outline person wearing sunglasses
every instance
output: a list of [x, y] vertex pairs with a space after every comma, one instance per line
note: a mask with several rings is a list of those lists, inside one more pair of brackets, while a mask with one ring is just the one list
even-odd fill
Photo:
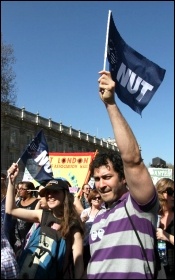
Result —
[[168, 265], [164, 266], [167, 278], [168, 279], [174, 279], [174, 182], [172, 179], [168, 178], [161, 178], [156, 184], [156, 191], [157, 189], [160, 205], [159, 214], [161, 217], [160, 222], [160, 226], [157, 230], [156, 235], [158, 240], [164, 240], [166, 243], [167, 253], [167, 257]]
[[82, 221], [85, 222], [93, 222], [95, 217], [96, 217], [99, 211], [100, 210], [103, 203], [101, 197], [97, 191], [98, 190], [91, 190], [91, 191], [88, 197], [88, 200], [90, 207], [87, 208], [83, 210], [80, 216]]
[[[16, 184], [15, 188], [17, 192], [19, 199], [15, 199], [15, 201], [16, 207], [24, 209], [31, 209], [31, 210], [35, 209], [36, 205], [37, 205], [38, 201], [34, 195], [33, 192], [34, 194], [35, 187], [33, 183], [29, 181], [20, 181]], [[26, 236], [33, 224], [33, 223], [29, 221], [25, 221], [19, 218], [17, 218], [15, 223], [15, 227], [13, 237], [11, 234], [11, 243], [17, 258], [23, 248], [23, 245], [25, 241]]]
[[90, 258], [89, 238], [89, 234], [94, 220], [98, 214], [103, 205], [103, 201], [97, 190], [93, 189], [92, 189], [88, 196], [88, 200], [90, 207], [87, 208], [83, 210], [80, 216], [81, 220], [85, 223], [85, 227], [84, 244], [84, 255], [83, 253], [84, 259], [84, 264], [85, 270], [87, 266]]
[[[64, 279], [73, 279], [73, 277], [80, 280], [84, 270], [83, 257], [83, 242], [84, 226], [79, 216], [76, 211], [74, 204], [74, 195], [68, 190], [72, 187], [69, 182], [60, 178], [56, 179], [52, 178], [54, 179], [47, 182], [46, 186], [39, 191], [40, 197], [45, 197], [49, 209], [48, 213], [49, 212], [45, 226], [46, 226], [48, 231], [52, 227], [51, 234], [54, 229], [58, 238], [62, 237], [65, 241], [66, 245], [65, 251], [63, 255], [63, 264], [59, 268], [60, 263], [56, 255], [53, 259], [53, 263], [58, 265], [56, 275], [57, 273], [57, 278], [61, 277]], [[15, 185], [15, 181], [19, 173], [19, 168], [17, 163], [13, 163], [6, 173], [10, 174], [8, 180], [7, 197], [6, 212], [12, 215], [17, 218], [27, 221], [41, 223], [42, 219], [45, 218], [46, 211], [42, 206], [42, 209], [33, 209], [35, 210], [16, 208], [15, 204], [14, 193]], [[55, 268], [53, 264], [53, 268], [47, 267], [45, 269], [46, 275], [49, 273], [50, 269]], [[59, 275], [59, 271], [60, 273], [62, 276]]]

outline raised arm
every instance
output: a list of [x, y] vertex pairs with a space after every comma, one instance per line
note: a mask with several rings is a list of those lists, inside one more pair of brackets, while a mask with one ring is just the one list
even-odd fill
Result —
[[84, 209], [79, 198], [76, 196], [74, 198], [74, 203], [76, 210], [79, 215], [81, 215], [81, 214]]
[[27, 209], [19, 208], [16, 207], [15, 198], [15, 181], [18, 175], [19, 171], [18, 165], [15, 163], [14, 162], [8, 170], [9, 177], [8, 178], [8, 184], [6, 196], [6, 213], [10, 214], [15, 217], [26, 221], [33, 222], [41, 222], [42, 210], [31, 210]]
[[115, 101], [115, 82], [112, 80], [110, 72], [106, 71], [102, 71], [98, 73], [102, 76], [98, 79], [99, 85], [99, 92], [101, 100], [103, 101], [105, 105], [112, 125], [117, 146], [120, 152], [124, 167], [125, 176], [128, 187], [130, 192], [132, 196], [138, 203], [142, 204], [146, 204], [153, 196], [155, 192], [155, 188], [152, 181], [151, 177], [147, 169], [142, 160], [141, 155], [137, 141], [130, 127], [125, 119], [121, 113]]

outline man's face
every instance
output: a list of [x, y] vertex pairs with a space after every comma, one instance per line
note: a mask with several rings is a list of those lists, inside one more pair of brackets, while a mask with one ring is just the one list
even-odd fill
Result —
[[91, 189], [89, 185], [87, 184], [88, 185], [84, 185], [84, 187], [83, 192], [88, 195], [89, 194]]
[[107, 166], [104, 165], [94, 169], [94, 175], [95, 185], [102, 198], [104, 202], [108, 203], [109, 205], [118, 200], [123, 194], [126, 190], [125, 183], [125, 179], [120, 180], [117, 172], [114, 170], [111, 161], [110, 163], [109, 161]]

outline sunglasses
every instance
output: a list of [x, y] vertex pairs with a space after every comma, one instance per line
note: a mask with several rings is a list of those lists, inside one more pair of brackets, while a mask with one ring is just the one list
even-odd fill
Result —
[[17, 188], [18, 191], [24, 191], [29, 189], [23, 188]]
[[166, 192], [168, 196], [173, 196], [174, 194], [174, 190], [172, 188], [168, 188], [164, 191]]
[[101, 200], [101, 197], [96, 197], [91, 200]]

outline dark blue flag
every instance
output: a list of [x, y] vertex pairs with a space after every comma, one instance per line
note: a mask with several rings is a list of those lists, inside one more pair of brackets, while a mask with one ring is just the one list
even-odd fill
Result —
[[[39, 182], [43, 181], [47, 181], [53, 179], [53, 174], [50, 162], [49, 160], [48, 147], [43, 130], [41, 129], [35, 137], [27, 147], [20, 159], [22, 160], [27, 170], [32, 177], [34, 179]], [[24, 179], [25, 177], [24, 175], [23, 179], [23, 180], [27, 180], [28, 179]]]
[[166, 71], [127, 45], [120, 35], [116, 28], [113, 18], [111, 13], [109, 24], [108, 47], [107, 52], [107, 56], [109, 63], [109, 70], [113, 79], [116, 83], [115, 91], [119, 99], [133, 109], [133, 110], [141, 115], [142, 110], [147, 106], [150, 101], [163, 80]]

